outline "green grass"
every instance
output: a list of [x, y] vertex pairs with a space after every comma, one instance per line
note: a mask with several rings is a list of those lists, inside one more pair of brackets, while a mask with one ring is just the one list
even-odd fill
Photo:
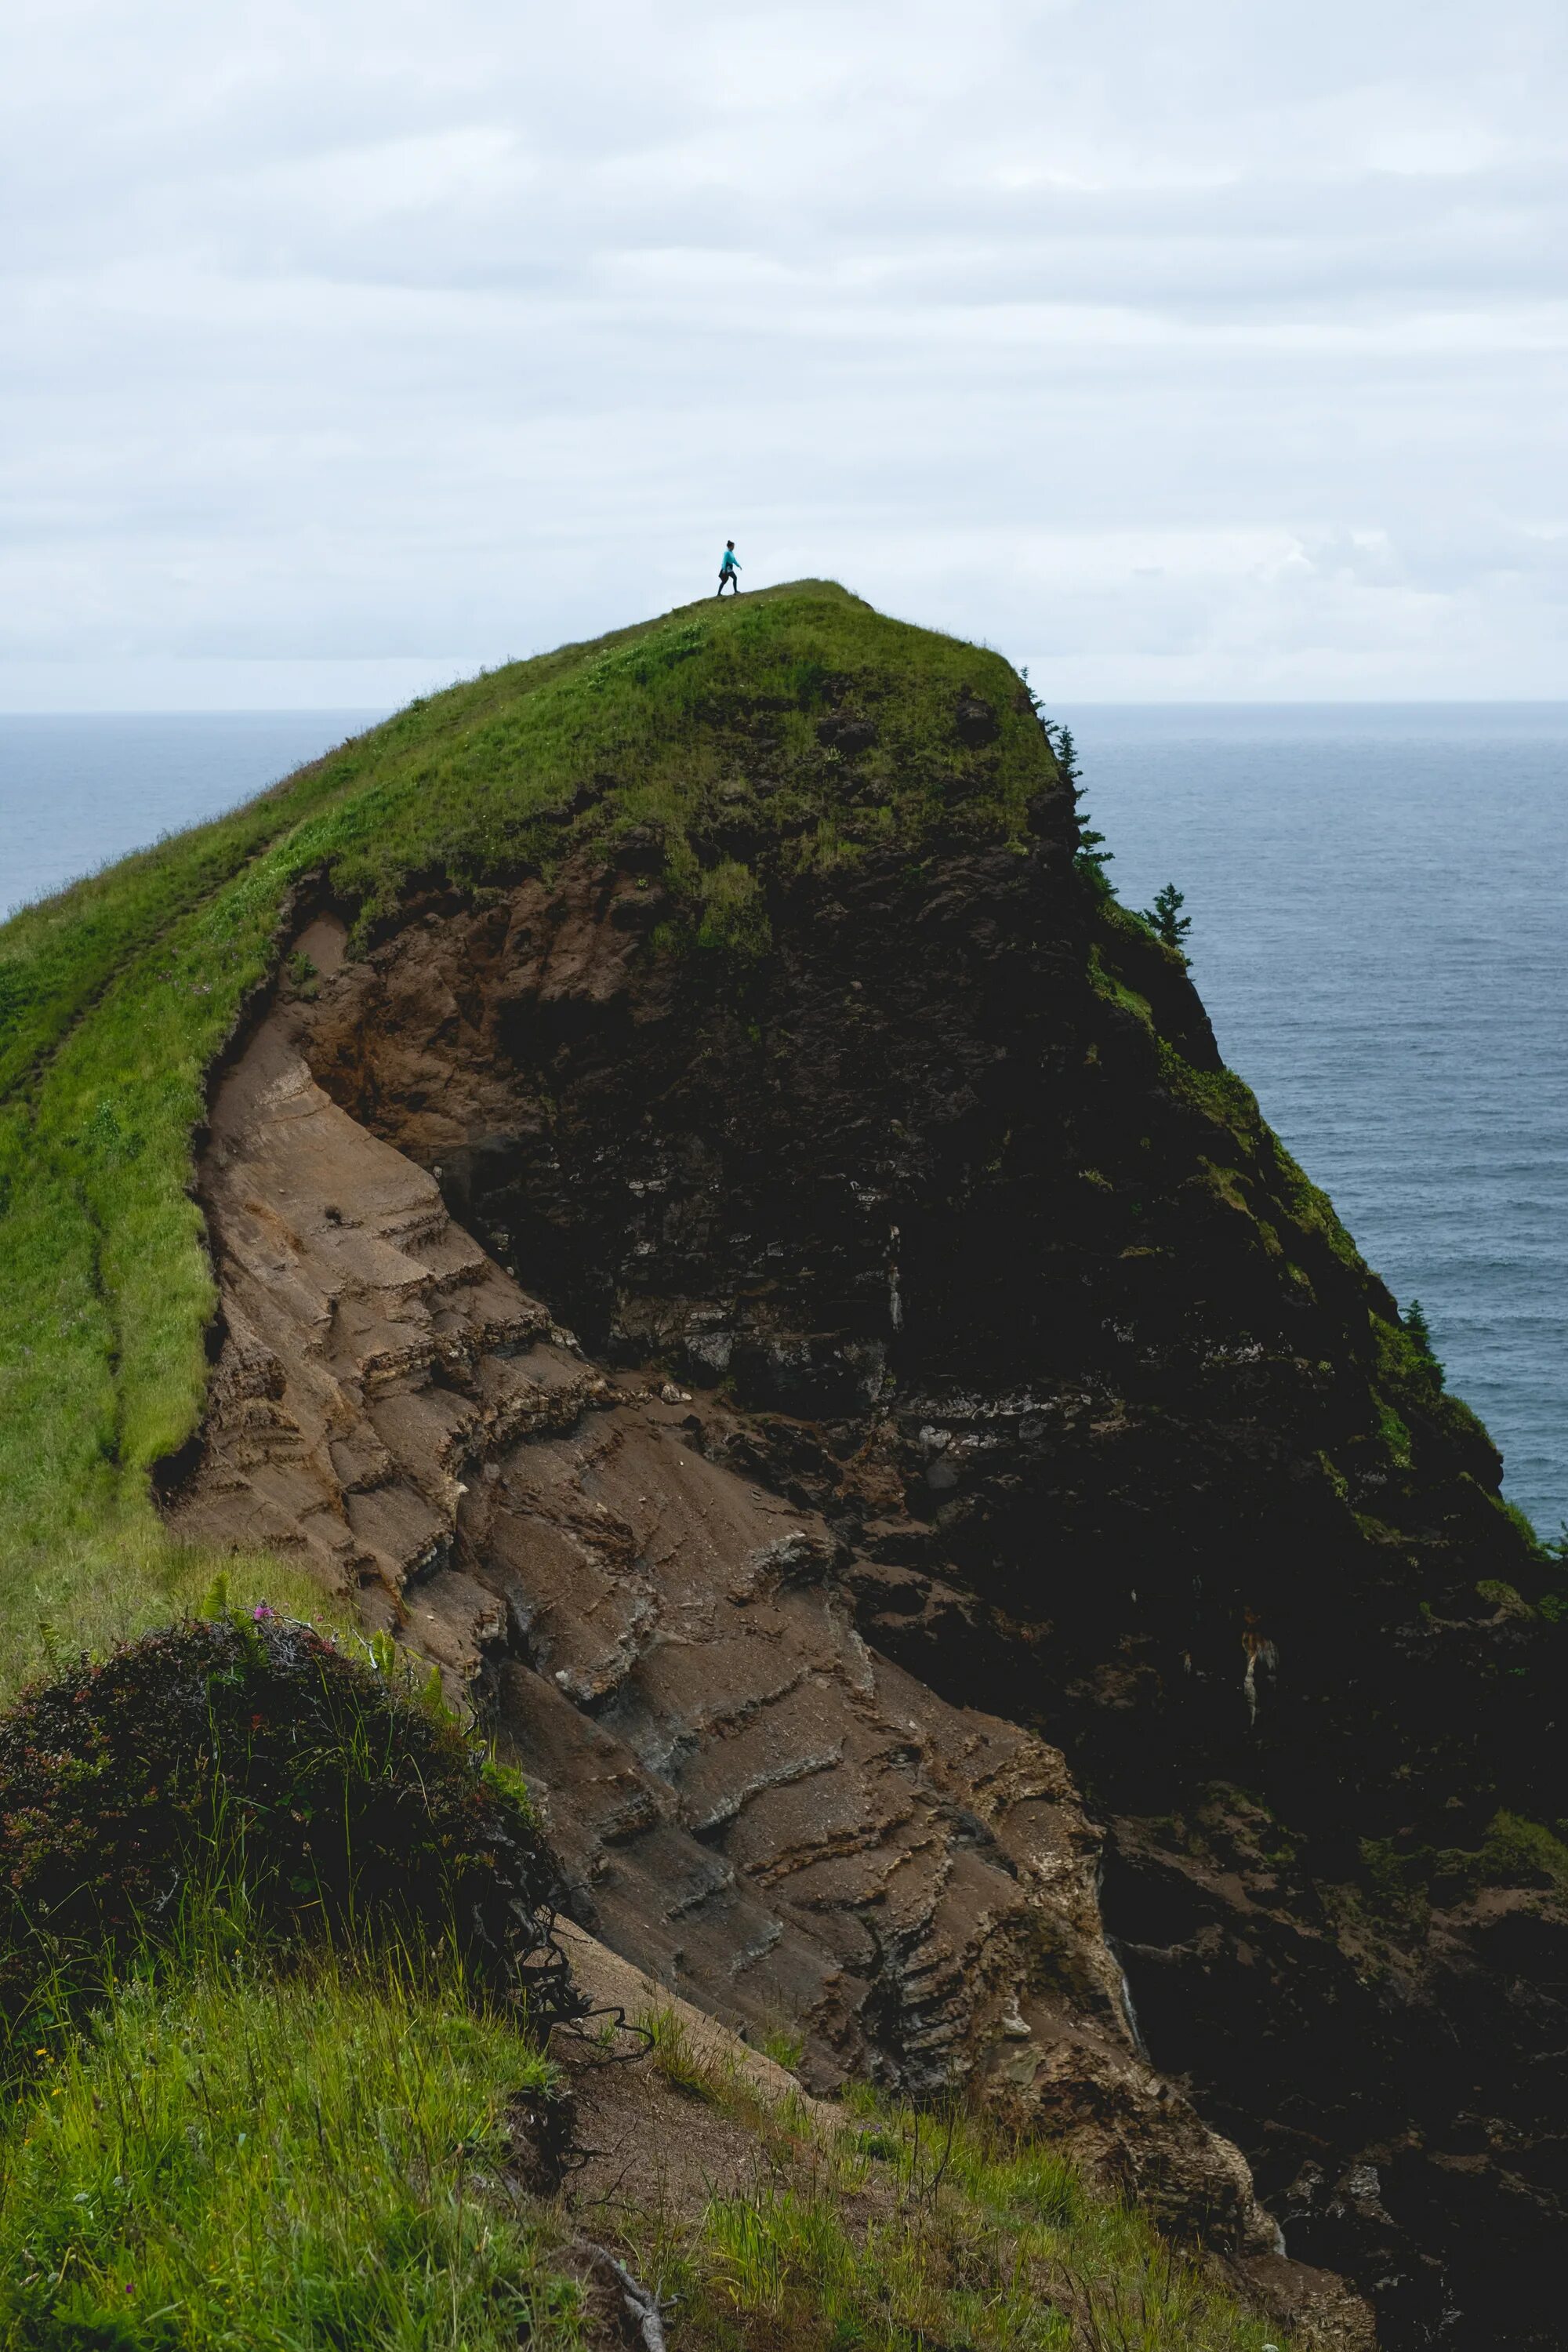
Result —
[[793, 2073], [798, 2070], [803, 2061], [805, 2045], [804, 2034], [796, 2028], [780, 2026], [765, 2035], [762, 2046], [766, 2055], [786, 2072]]
[[[513, 2103], [535, 2109], [559, 2094], [557, 2071], [510, 2024], [472, 2012], [461, 1983], [323, 1960], [268, 1979], [241, 1962], [208, 1965], [177, 1989], [132, 1980], [83, 2032], [61, 2040], [0, 2124], [0, 2352], [426, 2352], [572, 2351], [585, 2339], [583, 2299], [563, 2259], [574, 2225], [563, 2208], [526, 2194], [511, 2167]], [[753, 2344], [913, 2352], [923, 2342], [1011, 2352], [1067, 2346], [1249, 2352], [1284, 2341], [1118, 2202], [1092, 2195], [1058, 2156], [1002, 2138], [973, 2120], [934, 2118], [858, 2094], [842, 2122], [820, 2123], [795, 2098], [767, 2109], [739, 2074], [712, 2070], [707, 2094], [756, 2133], [758, 2188], [688, 2211], [588, 2212], [587, 2231], [617, 2236], [629, 2268], [672, 2304], [676, 2352], [723, 2352]]]
[[616, 2223], [637, 2273], [679, 2311], [678, 2352], [731, 2352], [758, 2342], [828, 2352], [863, 2346], [913, 2352], [922, 2345], [964, 2346], [975, 2352], [1258, 2352], [1268, 2342], [1288, 2352], [1287, 2336], [1243, 2311], [1215, 2268], [1176, 2250], [1132, 2208], [1089, 2188], [1062, 2154], [955, 2109], [938, 2114], [893, 2102], [866, 2084], [851, 2085], [836, 2106], [766, 2095], [739, 2056], [697, 2051], [674, 2011], [655, 2007], [637, 2021], [649, 2039], [649, 2063], [673, 2087], [755, 2134], [755, 2186], [746, 2194], [716, 2195], [697, 2213], [654, 2208], [622, 2210]]
[[[247, 1001], [282, 953], [285, 910], [301, 887], [327, 892], [353, 910], [362, 942], [421, 890], [454, 887], [474, 898], [531, 870], [552, 872], [574, 847], [651, 828], [674, 898], [664, 949], [748, 960], [768, 943], [766, 889], [893, 845], [917, 861], [940, 827], [1021, 840], [1029, 799], [1055, 773], [1044, 739], [999, 656], [884, 619], [833, 584], [807, 583], [716, 610], [710, 604], [489, 674], [412, 707], [232, 814], [124, 862], [0, 926], [0, 1693], [36, 1663], [43, 1625], [96, 1644], [165, 1619], [208, 1580], [212, 1563], [171, 1555], [151, 1504], [150, 1471], [198, 1425], [208, 1373], [203, 1338], [216, 1302], [190, 1180], [207, 1074]], [[875, 719], [879, 740], [849, 761], [817, 742], [817, 718], [835, 702]], [[1001, 740], [982, 752], [957, 743], [952, 713], [964, 684], [996, 705]], [[302, 1605], [302, 1591], [265, 1562], [234, 1567], [235, 1595]]]
[[[749, 2194], [715, 2196], [695, 2218], [643, 2212], [625, 2226], [649, 2283], [680, 2309], [682, 2344], [720, 2352], [759, 2342], [846, 2352], [852, 2347], [969, 2346], [975, 2352], [1037, 2352], [1037, 2347], [1134, 2352], [1252, 2352], [1287, 2340], [1274, 2328], [1245, 2314], [1210, 2270], [1181, 2255], [1125, 2205], [1091, 2192], [1059, 2155], [1008, 2138], [974, 2117], [939, 2116], [888, 2104], [862, 2089], [848, 2103], [871, 2129], [820, 2128], [789, 2100], [761, 2123], [758, 2186]], [[710, 2092], [722, 2105], [728, 2094], [716, 2076]]]
[[512, 2098], [550, 2096], [553, 2070], [511, 2030], [472, 2015], [458, 1985], [421, 1989], [381, 1973], [369, 1979], [329, 1964], [272, 1981], [230, 1971], [206, 1974], [175, 1992], [131, 1982], [86, 2035], [68, 2044], [15, 2105], [0, 2144], [0, 2345], [5, 2352], [264, 2352], [514, 2351], [523, 2329], [542, 2352], [578, 2342], [578, 2292], [551, 2263], [559, 2231], [539, 2207], [517, 2211], [500, 2189], [509, 2159], [507, 2109]]
[[672, 2009], [660, 2007], [648, 2010], [636, 2021], [638, 2031], [647, 2038], [647, 2052], [652, 2065], [675, 2090], [700, 2098], [719, 2097], [721, 2080], [711, 2064], [693, 2049], [685, 2023]]

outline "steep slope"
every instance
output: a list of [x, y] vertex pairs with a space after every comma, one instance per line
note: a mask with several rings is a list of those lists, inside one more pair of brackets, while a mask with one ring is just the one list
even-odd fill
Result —
[[[91, 1663], [74, 1657], [0, 1723], [0, 2339], [19, 2351], [356, 2352], [656, 2351], [671, 2306], [687, 2352], [731, 2352], [736, 2341], [972, 2343], [977, 2352], [1035, 2352], [1095, 2341], [1095, 2310], [1127, 2311], [1199, 2352], [1259, 2352], [1269, 2326], [1239, 2305], [1221, 2259], [1179, 2255], [1139, 2216], [1089, 2190], [1063, 2156], [976, 2116], [935, 2118], [866, 2090], [833, 2105], [803, 2098], [793, 2074], [562, 1920], [560, 1874], [523, 1789], [379, 1641], [335, 1641], [276, 1613], [212, 1608]], [[1326, 2281], [1314, 2298], [1336, 2344], [1356, 2314]]]
[[[1182, 965], [1110, 898], [1079, 851], [1074, 794], [1025, 689], [996, 657], [883, 621], [839, 592], [810, 585], [484, 678], [396, 721], [115, 895], [39, 918], [9, 949], [34, 1039], [5, 1162], [20, 1272], [0, 1353], [29, 1446], [6, 1493], [12, 1549], [79, 1592], [112, 1551], [151, 1563], [131, 1613], [231, 1545], [338, 1592], [475, 1691], [542, 1782], [589, 1923], [721, 2013], [805, 2031], [808, 2075], [979, 2086], [1237, 2249], [1262, 2242], [1235, 2140], [1295, 2253], [1347, 2272], [1376, 2297], [1385, 2345], [1422, 2345], [1454, 2326], [1513, 2347], [1557, 2343], [1566, 1937], [1557, 1570], [1498, 1500], [1496, 1451], [1402, 1331], [1394, 1304], [1225, 1070]], [[183, 1188], [201, 1086], [216, 1085], [199, 1187], [221, 1295], [207, 1417], [195, 1433], [216, 1298]], [[181, 1550], [161, 1549], [147, 1498], [154, 1463]]]

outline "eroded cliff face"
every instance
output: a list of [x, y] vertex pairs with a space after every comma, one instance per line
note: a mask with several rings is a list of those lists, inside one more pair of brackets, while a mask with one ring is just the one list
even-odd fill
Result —
[[[170, 1507], [180, 1534], [293, 1557], [440, 1664], [454, 1693], [480, 1703], [542, 1799], [583, 1920], [628, 1958], [730, 2024], [805, 2039], [819, 2088], [859, 2074], [918, 2096], [964, 2089], [1065, 2141], [1091, 2172], [1235, 2260], [1277, 2307], [1335, 2321], [1324, 2342], [1355, 2341], [1357, 2313], [1333, 2283], [1284, 2262], [1243, 2159], [1146, 2061], [1097, 1908], [1101, 1849], [1058, 1752], [1025, 1728], [945, 1699], [868, 1646], [857, 1630], [849, 1551], [823, 1518], [701, 1450], [702, 1419], [673, 1383], [598, 1370], [566, 1329], [449, 1218], [434, 1178], [332, 1102], [310, 1072], [314, 1021], [300, 1002], [270, 1012], [217, 1091], [203, 1185], [224, 1298], [224, 1334], [199, 1462]], [[300, 945], [330, 976], [341, 956], [342, 927], [318, 920]]]
[[[330, 923], [311, 935], [321, 995], [280, 1003], [219, 1091], [203, 1181], [227, 1324], [200, 1463], [174, 1507], [192, 1533], [299, 1550], [477, 1690], [540, 1783], [596, 1932], [725, 2017], [806, 2030], [815, 2080], [864, 2068], [922, 2091], [972, 2079], [1240, 2252], [1268, 2242], [1234, 2137], [1296, 2252], [1351, 2274], [1377, 2301], [1383, 2342], [1557, 2343], [1568, 1915], [1499, 1815], [1550, 1822], [1564, 1811], [1549, 1639], [1528, 1607], [1542, 1569], [1497, 1502], [1495, 1452], [1411, 1356], [1391, 1301], [1226, 1072], [1181, 966], [1076, 873], [1070, 797], [1044, 793], [1027, 848], [968, 845], [790, 879], [763, 868], [773, 946], [753, 959], [669, 950], [659, 840], [637, 835], [506, 893], [415, 906], [373, 954], [341, 967]], [[746, 855], [752, 805], [742, 779], [726, 808], [727, 848]]]

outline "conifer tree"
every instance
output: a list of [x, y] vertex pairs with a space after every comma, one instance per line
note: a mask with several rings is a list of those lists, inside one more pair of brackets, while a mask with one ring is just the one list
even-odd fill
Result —
[[1186, 959], [1183, 942], [1192, 925], [1192, 919], [1180, 913], [1184, 902], [1184, 894], [1173, 883], [1166, 883], [1156, 894], [1152, 908], [1142, 911], [1142, 918], [1163, 944]]
[[1441, 1385], [1444, 1378], [1444, 1368], [1436, 1351], [1428, 1320], [1418, 1298], [1413, 1297], [1401, 1318], [1402, 1326], [1422, 1362], [1432, 1377], [1435, 1385]]

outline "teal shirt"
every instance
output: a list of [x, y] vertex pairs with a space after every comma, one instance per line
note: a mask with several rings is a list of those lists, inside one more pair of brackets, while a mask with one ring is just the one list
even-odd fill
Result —
[[721, 573], [739, 570], [740, 566], [732, 550], [727, 548], [721, 559]]

